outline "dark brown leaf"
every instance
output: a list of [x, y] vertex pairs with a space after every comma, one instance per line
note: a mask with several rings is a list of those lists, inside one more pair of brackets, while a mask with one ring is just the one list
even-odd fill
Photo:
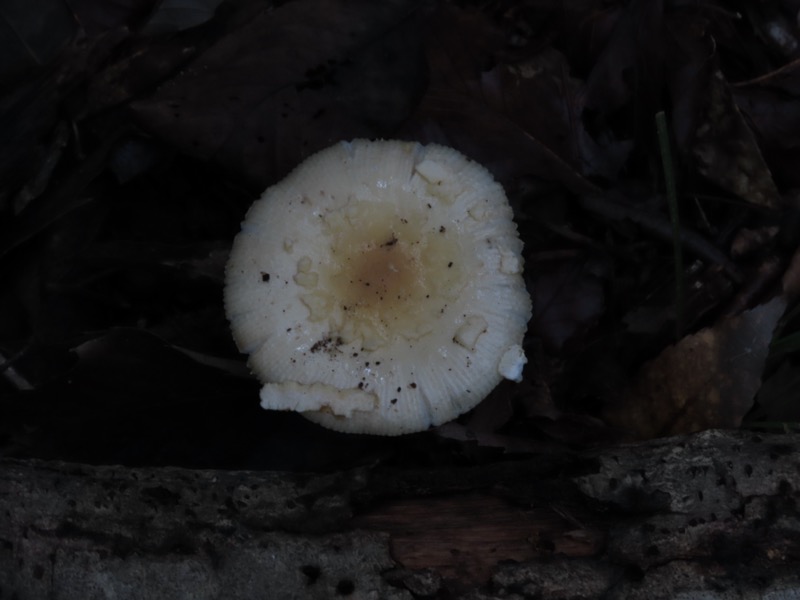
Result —
[[800, 95], [800, 60], [796, 60], [783, 67], [766, 75], [734, 87], [733, 92], [735, 101], [748, 120], [758, 137], [760, 147], [778, 182], [787, 187], [800, 187], [800, 171], [796, 168], [800, 157], [800, 107], [797, 100]]
[[213, 17], [217, 8], [223, 0], [162, 0], [148, 20], [143, 29], [143, 33], [150, 34], [180, 31], [201, 25]]
[[661, 46], [663, 4], [661, 0], [634, 0], [623, 7], [619, 7], [610, 18], [613, 23], [613, 27], [587, 80], [585, 96], [586, 107], [606, 113], [620, 109], [633, 100], [637, 107], [652, 106], [662, 83], [661, 78]]
[[71, 39], [77, 27], [68, 8], [62, 0], [44, 0], [37, 3], [34, 11], [25, 2], [5, 2], [0, 9], [0, 72], [0, 84], [4, 84], [30, 70], [46, 65], [52, 61]]
[[687, 433], [712, 428], [737, 428], [752, 405], [753, 399], [761, 384], [761, 375], [775, 326], [786, 306], [784, 299], [779, 297], [770, 302], [687, 337], [664, 351], [659, 357], [644, 365], [633, 384], [623, 391], [620, 401], [609, 407], [605, 413], [606, 421], [640, 438]]
[[472, 11], [445, 7], [433, 18], [428, 40], [428, 54], [431, 67], [430, 84], [418, 110], [406, 130], [412, 137], [451, 145], [485, 165], [506, 185], [512, 185], [520, 176], [531, 175], [560, 182], [575, 193], [589, 193], [596, 188], [583, 177], [590, 174], [609, 175], [619, 169], [629, 147], [612, 141], [604, 149], [586, 133], [580, 121], [582, 107], [577, 98], [579, 83], [571, 78], [563, 56], [556, 49], [543, 52], [523, 63], [502, 62], [494, 64], [505, 53], [507, 41], [502, 32], [485, 15]]
[[69, 5], [78, 21], [90, 37], [107, 30], [122, 26], [133, 26], [147, 15], [158, 0], [63, 0]]
[[604, 308], [604, 294], [602, 284], [586, 267], [581, 261], [571, 261], [564, 263], [546, 263], [532, 265], [533, 313], [529, 328], [534, 335], [542, 338], [548, 350], [558, 352], [571, 338], [584, 331], [598, 319]]
[[414, 108], [423, 81], [424, 69], [416, 19], [417, 1], [397, 0], [382, 3], [317, 0], [298, 0], [263, 13], [219, 41], [173, 81], [162, 87], [153, 97], [133, 104], [140, 121], [148, 130], [194, 157], [216, 161], [262, 187], [283, 175], [305, 157], [340, 139], [390, 135]]
[[698, 162], [698, 171], [714, 183], [733, 193], [746, 202], [768, 208], [775, 208], [781, 205], [781, 198], [768, 167], [763, 158], [754, 135], [742, 116], [735, 102], [729, 85], [722, 72], [717, 70], [712, 74], [707, 92], [708, 102], [703, 119], [696, 132], [693, 152]]

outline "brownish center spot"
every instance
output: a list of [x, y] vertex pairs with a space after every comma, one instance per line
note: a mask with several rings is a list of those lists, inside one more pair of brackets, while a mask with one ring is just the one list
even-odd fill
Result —
[[440, 232], [441, 222], [429, 223], [426, 210], [405, 208], [401, 211], [395, 207], [366, 202], [349, 205], [345, 216], [330, 215], [327, 219], [332, 244], [327, 263], [320, 271], [320, 282], [314, 293], [325, 297], [319, 303], [330, 308], [331, 329], [347, 343], [359, 340], [367, 347], [374, 349], [398, 337], [409, 339], [418, 338], [434, 329], [450, 303], [465, 285], [470, 262], [469, 255], [462, 251], [455, 226], [448, 225], [446, 232]]
[[340, 272], [338, 280], [339, 294], [343, 304], [350, 310], [358, 310], [376, 313], [374, 316], [403, 309], [403, 305], [417, 294], [421, 285], [420, 278], [420, 266], [407, 244], [400, 241], [393, 235], [390, 242], [351, 250], [344, 259], [344, 269]]

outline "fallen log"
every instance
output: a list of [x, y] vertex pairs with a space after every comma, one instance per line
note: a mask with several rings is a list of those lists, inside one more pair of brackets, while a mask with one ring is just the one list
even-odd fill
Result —
[[0, 598], [32, 599], [173, 598], [461, 598], [474, 600], [540, 598], [797, 598], [800, 593], [800, 436], [708, 431], [697, 434], [568, 454], [460, 468], [400, 470], [378, 464], [335, 473], [262, 472], [104, 466], [16, 459], [0, 459]]

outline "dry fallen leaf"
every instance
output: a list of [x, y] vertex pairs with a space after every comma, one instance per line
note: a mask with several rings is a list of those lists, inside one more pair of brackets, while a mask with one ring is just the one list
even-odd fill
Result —
[[443, 5], [429, 23], [427, 50], [430, 68], [428, 88], [419, 106], [402, 131], [403, 135], [450, 145], [483, 164], [508, 188], [516, 184], [519, 176], [532, 175], [551, 181], [558, 181], [575, 193], [590, 193], [597, 190], [584, 175], [600, 173], [610, 176], [618, 171], [629, 150], [628, 143], [611, 140], [602, 144], [590, 137], [580, 121], [579, 81], [571, 77], [565, 57], [555, 49], [539, 53], [525, 61], [513, 60], [503, 55], [508, 50], [506, 37], [490, 19], [476, 11]]
[[[111, 1], [89, 0], [67, 0], [67, 5], [88, 36], [93, 36], [113, 28], [127, 26], [133, 26], [147, 16], [148, 14], [158, 2], [154, 0], [115, 0]], [[34, 15], [39, 11], [29, 11]]]
[[623, 391], [619, 400], [609, 405], [604, 416], [609, 424], [622, 428], [635, 437], [642, 438], [682, 434], [705, 429], [738, 427], [753, 403], [753, 399], [761, 384], [761, 377], [775, 325], [787, 306], [784, 297], [777, 297], [769, 302], [686, 337], [643, 366], [632, 384]]
[[800, 58], [795, 60], [771, 72], [752, 80], [737, 84], [733, 91], [736, 103], [748, 120], [750, 126], [758, 137], [760, 148], [777, 182], [786, 188], [797, 187], [800, 183], [800, 172], [797, 167], [800, 150], [800, 107], [796, 99], [800, 91]]
[[533, 297], [533, 315], [529, 324], [529, 331], [543, 340], [546, 348], [553, 352], [560, 352], [569, 340], [587, 330], [601, 317], [605, 302], [602, 282], [590, 272], [583, 261], [576, 260], [537, 263], [531, 269], [531, 287], [537, 292]]
[[153, 96], [132, 104], [139, 122], [156, 136], [193, 157], [216, 162], [262, 187], [275, 181], [309, 155], [341, 139], [390, 136], [414, 108], [424, 83], [424, 61], [417, 23], [417, 3], [407, 0], [377, 3], [318, 0], [299, 0], [265, 11], [222, 38], [179, 75], [161, 87]]
[[701, 174], [714, 183], [736, 195], [746, 202], [769, 208], [777, 208], [780, 204], [780, 195], [762, 155], [755, 136], [736, 105], [729, 85], [721, 71], [716, 71], [710, 79], [708, 91], [708, 103], [704, 117], [697, 130], [693, 152], [698, 162], [698, 169]]

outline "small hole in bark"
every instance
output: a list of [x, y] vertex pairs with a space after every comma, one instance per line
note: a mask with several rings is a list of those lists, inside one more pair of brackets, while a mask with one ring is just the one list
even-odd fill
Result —
[[352, 595], [355, 589], [355, 585], [352, 580], [346, 579], [342, 579], [337, 583], [336, 590], [336, 595], [347, 596]]
[[312, 565], [303, 565], [300, 569], [303, 574], [307, 579], [307, 585], [313, 585], [318, 579], [320, 577], [321, 571], [319, 567]]

